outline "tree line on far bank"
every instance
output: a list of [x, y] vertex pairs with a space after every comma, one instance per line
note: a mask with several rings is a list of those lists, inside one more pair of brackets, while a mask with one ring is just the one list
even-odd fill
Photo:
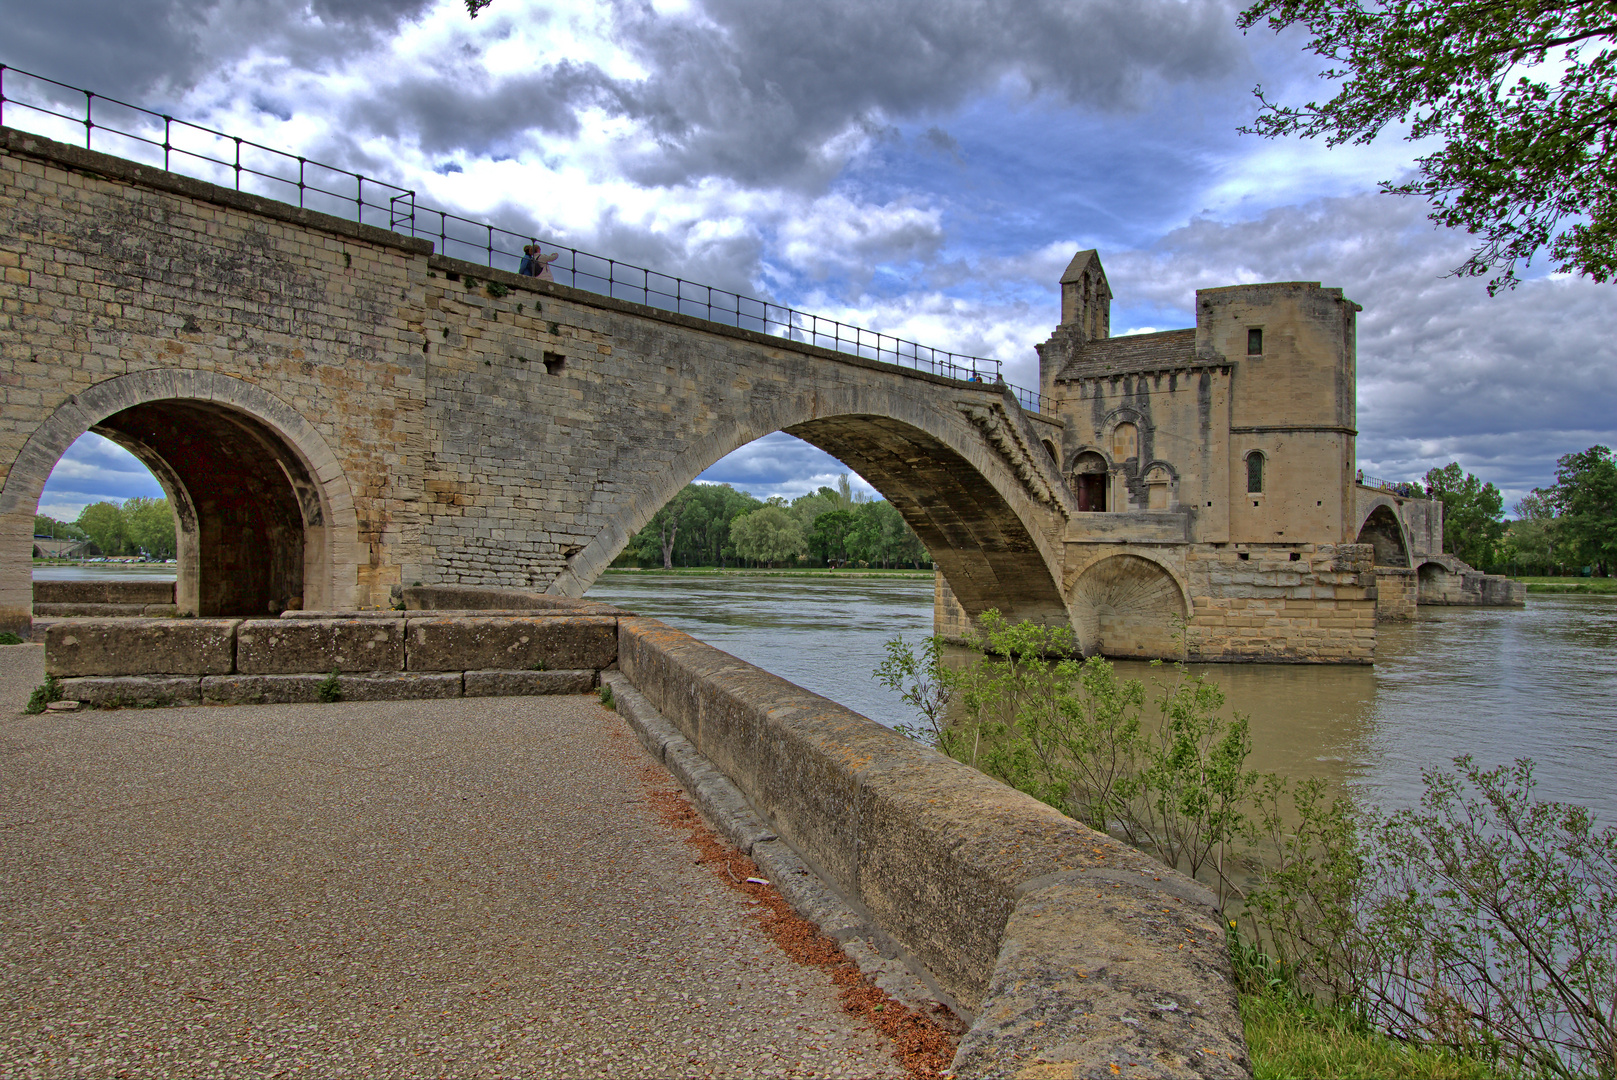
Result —
[[35, 515], [35, 535], [86, 541], [88, 555], [109, 557], [140, 556], [156, 559], [175, 558], [176, 542], [174, 515], [167, 498], [137, 498], [126, 499], [122, 504], [105, 501], [87, 505], [73, 522], [62, 522], [45, 515]]
[[834, 488], [826, 486], [789, 502], [779, 495], [763, 501], [728, 485], [690, 484], [664, 506], [632, 540], [616, 565], [660, 566], [666, 569], [690, 566], [842, 566], [862, 564], [879, 567], [930, 567], [932, 557], [892, 504], [854, 492], [846, 473]]
[[1502, 494], [1492, 483], [1486, 483], [1454, 463], [1427, 472], [1422, 483], [1397, 484], [1398, 494], [1439, 498], [1444, 504], [1444, 551], [1481, 570], [1522, 574], [1563, 575], [1589, 567], [1596, 576], [1609, 576], [1617, 566], [1617, 461], [1611, 449], [1598, 444], [1582, 452], [1565, 455], [1558, 460], [1555, 484], [1537, 489], [1514, 505], [1515, 520], [1505, 521]]

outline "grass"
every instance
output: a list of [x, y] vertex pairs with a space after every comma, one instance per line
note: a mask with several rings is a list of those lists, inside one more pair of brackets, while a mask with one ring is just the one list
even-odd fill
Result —
[[1526, 584], [1527, 593], [1603, 595], [1617, 595], [1617, 577], [1595, 578], [1560, 577], [1522, 577], [1514, 579]]
[[1241, 995], [1241, 1012], [1255, 1080], [1281, 1080], [1285, 1078], [1327, 1077], [1354, 1080], [1490, 1080], [1501, 1074], [1489, 1063], [1445, 1049], [1413, 1046], [1368, 1029], [1345, 1013], [1309, 1006], [1288, 993]]

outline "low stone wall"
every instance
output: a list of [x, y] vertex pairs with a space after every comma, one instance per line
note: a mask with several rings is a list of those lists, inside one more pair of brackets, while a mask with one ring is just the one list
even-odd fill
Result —
[[1189, 879], [960, 763], [920, 746], [885, 727], [651, 619], [619, 618], [619, 672], [741, 791], [764, 822], [927, 969], [946, 993], [977, 1015], [954, 1064], [961, 1076], [1046, 1075], [1245, 1076], [1247, 1063], [1221, 920], [1210, 895]]
[[616, 663], [617, 615], [439, 614], [409, 617], [387, 611], [342, 615], [296, 612], [280, 619], [72, 619], [53, 623], [45, 630], [46, 671], [62, 680], [63, 697], [92, 706], [283, 703], [319, 700], [319, 685], [336, 672], [338, 692], [346, 701], [588, 692], [598, 685], [599, 672]]
[[33, 583], [33, 612], [36, 617], [79, 617], [162, 616], [175, 614], [175, 583], [171, 581], [132, 581], [38, 581]]
[[1409, 568], [1381, 566], [1374, 567], [1376, 582], [1376, 616], [1379, 621], [1405, 621], [1415, 618], [1418, 594], [1418, 578], [1415, 570]]

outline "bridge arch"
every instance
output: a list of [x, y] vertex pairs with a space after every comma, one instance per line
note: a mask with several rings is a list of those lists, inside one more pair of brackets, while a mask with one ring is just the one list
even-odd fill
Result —
[[31, 613], [31, 576], [27, 556], [40, 494], [55, 464], [78, 437], [91, 430], [124, 447], [149, 467], [169, 498], [176, 516], [177, 600], [180, 611], [203, 615], [269, 616], [287, 607], [328, 608], [351, 604], [356, 580], [357, 520], [351, 491], [336, 459], [322, 436], [287, 403], [250, 382], [215, 373], [169, 369], [141, 372], [106, 380], [70, 397], [36, 428], [17, 456], [0, 489], [0, 539], [5, 551], [0, 601], [9, 622]]
[[1176, 637], [1190, 612], [1187, 584], [1171, 566], [1143, 551], [1101, 554], [1077, 570], [1070, 590], [1072, 623], [1084, 655], [1178, 659], [1185, 654], [1184, 642]]
[[980, 424], [1009, 423], [996, 391], [962, 391], [959, 402], [939, 401], [933, 386], [930, 401], [853, 389], [844, 393], [815, 395], [810, 402], [789, 402], [721, 423], [677, 454], [665, 470], [644, 479], [630, 514], [620, 514], [568, 561], [567, 569], [548, 588], [553, 593], [579, 597], [654, 514], [690, 482], [726, 454], [777, 430], [799, 437], [841, 461], [882, 493], [920, 537], [968, 616], [996, 607], [1008, 617], [1066, 626], [1069, 617], [1060, 586], [1060, 542], [1058, 480], [1024, 461], [1022, 475], [985, 436]]
[[1379, 496], [1366, 505], [1358, 527], [1355, 543], [1372, 545], [1374, 549], [1374, 564], [1382, 566], [1408, 568], [1412, 566], [1410, 544], [1398, 503], [1386, 496]]

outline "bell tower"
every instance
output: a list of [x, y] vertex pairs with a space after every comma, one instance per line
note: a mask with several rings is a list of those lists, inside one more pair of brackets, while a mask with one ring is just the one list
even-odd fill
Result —
[[1112, 297], [1108, 282], [1097, 253], [1093, 248], [1077, 252], [1060, 280], [1062, 303], [1061, 325], [1076, 329], [1081, 339], [1087, 341], [1110, 336], [1110, 301]]

